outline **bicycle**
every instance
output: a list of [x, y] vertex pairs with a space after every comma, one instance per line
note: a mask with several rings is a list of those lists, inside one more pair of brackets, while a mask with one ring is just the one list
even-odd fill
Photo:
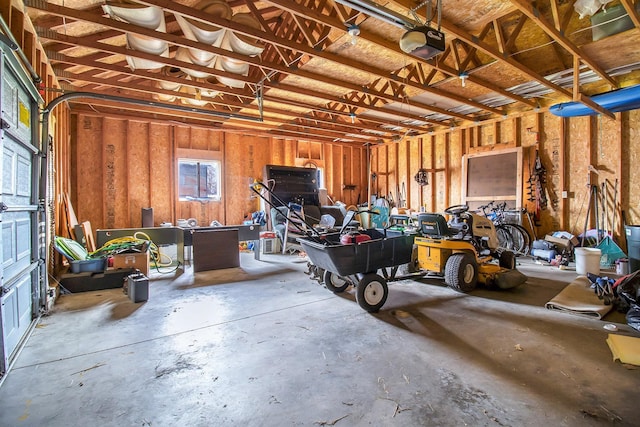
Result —
[[530, 249], [532, 240], [528, 230], [520, 224], [509, 222], [506, 216], [506, 202], [496, 204], [493, 200], [486, 205], [478, 207], [482, 211], [484, 216], [491, 220], [496, 228], [497, 233], [500, 246], [510, 250], [519, 255], [527, 255]]

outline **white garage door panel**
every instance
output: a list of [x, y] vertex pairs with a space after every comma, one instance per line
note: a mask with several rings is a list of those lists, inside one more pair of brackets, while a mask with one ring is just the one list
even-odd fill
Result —
[[6, 372], [21, 343], [30, 327], [37, 308], [33, 304], [39, 297], [39, 248], [33, 246], [38, 244], [38, 182], [39, 170], [33, 165], [38, 163], [37, 121], [38, 112], [35, 100], [39, 97], [29, 78], [11, 53], [0, 53], [0, 91], [2, 127], [0, 132], [0, 235], [2, 239], [0, 249], [0, 377]]
[[2, 183], [2, 191], [0, 199], [10, 210], [2, 214], [2, 256], [3, 280], [6, 284], [21, 273], [24, 269], [28, 268], [32, 260], [31, 257], [34, 227], [32, 221], [32, 212], [35, 208], [32, 204], [32, 152], [6, 132], [3, 136]]
[[28, 330], [31, 320], [31, 313], [30, 309], [32, 300], [31, 283], [30, 276], [27, 276], [19, 282], [6, 294], [0, 299], [2, 307], [2, 326], [5, 344], [5, 348], [9, 356], [14, 352], [24, 334]]
[[18, 275], [21, 271], [29, 267], [31, 260], [31, 235], [32, 225], [30, 212], [8, 212], [3, 214], [2, 224], [2, 265], [4, 272], [4, 281], [8, 282]]
[[13, 72], [7, 72], [3, 77], [2, 99], [3, 119], [10, 125], [9, 132], [21, 140], [31, 142], [32, 138], [31, 119], [31, 113], [30, 108], [31, 102], [29, 96], [26, 91], [22, 90], [18, 81]]
[[15, 140], [5, 132], [4, 137], [3, 148], [2, 181], [2, 200], [8, 207], [25, 207], [31, 204], [32, 180], [32, 152]]

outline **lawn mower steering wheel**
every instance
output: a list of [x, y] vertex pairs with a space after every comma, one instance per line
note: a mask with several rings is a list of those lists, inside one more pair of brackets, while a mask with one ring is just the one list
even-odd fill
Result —
[[468, 211], [470, 208], [466, 205], [456, 205], [449, 207], [443, 211], [447, 214], [452, 215], [457, 217], [458, 216]]

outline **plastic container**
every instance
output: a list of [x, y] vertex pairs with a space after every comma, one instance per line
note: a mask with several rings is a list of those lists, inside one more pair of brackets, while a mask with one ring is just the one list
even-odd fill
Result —
[[532, 249], [530, 254], [534, 257], [546, 260], [548, 262], [550, 262], [556, 257], [557, 253], [554, 249]]
[[632, 273], [640, 269], [640, 226], [636, 225], [626, 225], [625, 229], [627, 244], [629, 263], [629, 273]]
[[149, 280], [143, 273], [137, 272], [127, 277], [127, 293], [131, 301], [135, 303], [147, 301], [149, 297]]
[[107, 258], [99, 258], [101, 259], [79, 260], [70, 261], [71, 271], [72, 273], [95, 272], [104, 272], [106, 268], [107, 262]]
[[621, 275], [625, 275], [629, 274], [629, 264], [628, 259], [620, 259], [616, 260], [616, 274]]
[[576, 272], [581, 275], [585, 275], [589, 273], [596, 275], [600, 275], [600, 268], [601, 250], [596, 248], [589, 248], [577, 247], [575, 250]]

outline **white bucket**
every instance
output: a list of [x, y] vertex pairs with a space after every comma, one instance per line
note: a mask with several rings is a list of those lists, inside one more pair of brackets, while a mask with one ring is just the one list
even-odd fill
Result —
[[585, 275], [589, 273], [596, 275], [600, 275], [600, 268], [601, 250], [596, 248], [585, 248], [579, 247], [575, 249], [576, 272], [581, 275]]

